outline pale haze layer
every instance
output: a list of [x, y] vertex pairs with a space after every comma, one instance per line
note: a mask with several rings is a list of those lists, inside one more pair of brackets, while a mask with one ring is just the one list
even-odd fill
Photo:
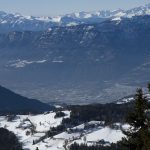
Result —
[[93, 11], [105, 9], [105, 10], [108, 9], [112, 10], [120, 8], [123, 9], [128, 9], [146, 4], [150, 3], [149, 2], [149, 0], [0, 0], [0, 10], [12, 13], [20, 13], [24, 15], [47, 16], [62, 15], [67, 13], [83, 11]]

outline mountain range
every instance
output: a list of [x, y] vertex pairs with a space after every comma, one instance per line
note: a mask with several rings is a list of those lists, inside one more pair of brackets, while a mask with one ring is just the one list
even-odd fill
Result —
[[[134, 93], [137, 87], [141, 87], [149, 82], [150, 48], [149, 40], [150, 38], [150, 18], [149, 11], [150, 5], [145, 6], [126, 11], [120, 10], [117, 11], [126, 12], [126, 16], [121, 14], [119, 18], [114, 15], [110, 17], [105, 17], [105, 19], [97, 22], [93, 21], [94, 17], [89, 17], [87, 22], [82, 22], [81, 24], [68, 26], [69, 25], [56, 25], [46, 29], [44, 28], [39, 30], [33, 29], [26, 29], [20, 26], [20, 29], [6, 29], [7, 32], [0, 32], [0, 83], [10, 89], [25, 96], [42, 100], [42, 101], [51, 103], [53, 102], [58, 103], [79, 104], [96, 103], [98, 102], [105, 103], [119, 99], [123, 97]], [[79, 19], [86, 19], [81, 14], [80, 12]], [[37, 19], [30, 19], [30, 22]], [[11, 26], [11, 22], [7, 24]]]
[[58, 26], [71, 26], [84, 24], [95, 23], [99, 23], [109, 19], [116, 20], [120, 20], [123, 18], [131, 18], [135, 16], [148, 15], [150, 14], [150, 4], [146, 4], [148, 5], [138, 7], [128, 10], [124, 10], [120, 9], [111, 11], [112, 10], [104, 10], [89, 12], [78, 12], [70, 14], [63, 15], [52, 17], [44, 17], [46, 16], [41, 17], [29, 16], [24, 16], [18, 13], [13, 13], [15, 14], [8, 13], [1, 11], [0, 14], [0, 32], [18, 31], [36, 31], [51, 30], [51, 27]]

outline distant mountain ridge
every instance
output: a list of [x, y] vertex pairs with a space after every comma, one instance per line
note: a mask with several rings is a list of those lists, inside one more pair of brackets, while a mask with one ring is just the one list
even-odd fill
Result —
[[120, 9], [112, 11], [110, 10], [105, 10], [89, 12], [79, 12], [53, 17], [42, 17], [28, 16], [24, 16], [20, 14], [16, 13], [17, 14], [12, 14], [1, 11], [0, 12], [0, 32], [20, 31], [36, 31], [51, 30], [51, 27], [58, 26], [71, 26], [84, 24], [88, 24], [99, 23], [104, 21], [108, 19], [115, 20], [121, 20], [121, 18], [131, 18], [135, 16], [148, 15], [150, 15], [150, 4], [146, 4], [148, 5], [138, 7], [128, 10], [124, 10]]
[[0, 113], [17, 113], [34, 112], [41, 112], [51, 110], [53, 107], [47, 104], [46, 104], [34, 99], [29, 99], [13, 92], [1, 86], [0, 87]]

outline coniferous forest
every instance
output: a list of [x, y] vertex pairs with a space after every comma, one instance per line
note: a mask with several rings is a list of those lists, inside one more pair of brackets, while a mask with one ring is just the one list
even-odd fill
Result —
[[[78, 145], [80, 144], [75, 143], [70, 146], [70, 150], [149, 150], [150, 148], [150, 106], [146, 96], [144, 96], [142, 89], [137, 89], [137, 93], [135, 95], [134, 101], [133, 108], [127, 113], [124, 121], [131, 126], [130, 127], [130, 128], [126, 130], [123, 129], [122, 131], [126, 136], [127, 137], [122, 139], [122, 140], [115, 144], [111, 144], [110, 146], [104, 146], [100, 145], [94, 146], [88, 146], [84, 144]], [[148, 89], [150, 93], [150, 84], [148, 84]]]

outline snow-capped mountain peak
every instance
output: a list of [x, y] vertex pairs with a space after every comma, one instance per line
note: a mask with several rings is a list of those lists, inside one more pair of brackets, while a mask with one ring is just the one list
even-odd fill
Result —
[[90, 12], [86, 12], [82, 11], [83, 12], [77, 12], [69, 14], [59, 16], [51, 17], [42, 16], [44, 17], [26, 16], [24, 16], [18, 13], [12, 14], [1, 11], [0, 12], [0, 32], [7, 32], [16, 30], [17, 31], [27, 30], [32, 31], [36, 31], [47, 30], [52, 27], [57, 26], [71, 26], [83, 24], [98, 23], [99, 23], [106, 20], [107, 19], [115, 20], [120, 20], [123, 18], [131, 18], [135, 16], [146, 15], [150, 15], [150, 4], [149, 4], [142, 6], [138, 7], [128, 10], [116, 9], [118, 10], [103, 10]]

